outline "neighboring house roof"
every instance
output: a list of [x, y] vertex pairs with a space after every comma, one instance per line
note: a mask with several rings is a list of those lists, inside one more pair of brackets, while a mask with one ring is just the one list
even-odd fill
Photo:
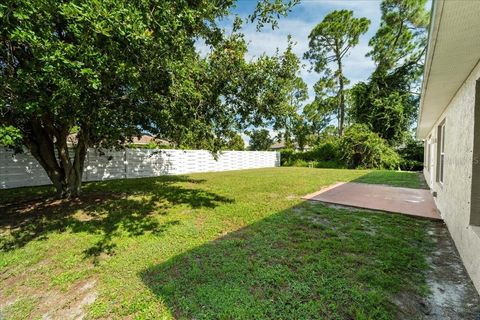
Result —
[[417, 129], [417, 138], [424, 139], [464, 82], [474, 67], [479, 63], [480, 53], [480, 1], [464, 1], [434, 0], [433, 4], [430, 27], [427, 53], [426, 57], [418, 124]]
[[158, 141], [153, 137], [149, 135], [143, 135], [139, 137], [134, 137], [132, 140], [132, 144], [141, 145], [149, 144], [149, 143]]
[[284, 142], [282, 140], [281, 142], [277, 142], [271, 145], [270, 149], [276, 150], [279, 149], [284, 149], [286, 147]]
[[132, 142], [131, 144], [138, 145], [145, 145], [154, 142], [160, 145], [169, 145], [171, 144], [167, 141], [162, 139], [159, 139], [149, 135], [143, 135], [139, 137], [133, 137]]
[[[273, 150], [278, 150], [287, 148], [287, 147], [284, 141], [279, 141], [281, 142], [277, 142], [271, 145], [270, 149]], [[293, 146], [294, 149], [298, 149], [298, 146], [295, 142]], [[309, 146], [305, 146], [304, 148], [305, 150], [309, 150], [310, 148]]]
[[[131, 144], [138, 145], [144, 145], [148, 144], [152, 142], [155, 142], [162, 145], [169, 145], [169, 142], [165, 140], [160, 139], [156, 139], [155, 137], [148, 135], [143, 135], [139, 137], [133, 137]], [[77, 142], [76, 134], [70, 134], [67, 138], [67, 143], [72, 144], [76, 144]]]

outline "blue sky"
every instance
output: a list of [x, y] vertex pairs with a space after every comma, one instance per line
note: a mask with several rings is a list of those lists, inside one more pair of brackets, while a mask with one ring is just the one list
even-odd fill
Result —
[[[308, 36], [315, 25], [322, 21], [325, 16], [331, 11], [345, 9], [352, 10], [355, 17], [367, 17], [371, 22], [369, 30], [361, 37], [358, 45], [352, 49], [344, 61], [344, 70], [346, 77], [350, 80], [352, 85], [360, 81], [367, 80], [375, 66], [372, 60], [364, 55], [369, 51], [368, 42], [379, 27], [381, 15], [380, 6], [381, 0], [301, 0], [301, 3], [295, 6], [288, 16], [280, 18], [278, 27], [273, 31], [269, 25], [258, 32], [255, 23], [244, 24], [242, 30], [248, 43], [248, 54], [247, 59], [254, 59], [264, 53], [271, 55], [275, 54], [277, 47], [281, 52], [286, 49], [288, 35], [291, 35], [295, 45], [293, 49], [299, 58], [303, 58], [303, 54], [308, 50]], [[254, 10], [257, 0], [239, 0], [231, 16], [219, 23], [228, 30], [230, 29], [236, 13], [245, 20]], [[320, 76], [313, 72], [309, 72], [310, 66], [307, 61], [303, 61], [304, 66], [301, 71], [301, 76], [308, 86], [309, 90], [309, 98], [306, 102], [312, 101], [314, 97], [313, 86]], [[208, 49], [203, 45], [198, 44], [198, 49], [202, 52]], [[242, 133], [243, 140], [248, 144], [250, 138]], [[272, 138], [276, 135], [270, 128]]]
[[[380, 1], [374, 0], [302, 0], [300, 4], [294, 7], [287, 17], [282, 17], [279, 21], [279, 27], [273, 31], [268, 25], [261, 32], [257, 32], [254, 24], [245, 24], [242, 30], [248, 43], [248, 58], [255, 58], [263, 53], [274, 54], [277, 48], [282, 52], [286, 47], [289, 33], [295, 43], [294, 51], [300, 58], [308, 48], [308, 35], [315, 25], [322, 21], [326, 14], [334, 10], [347, 9], [353, 11], [356, 17], [365, 17], [372, 21], [368, 32], [362, 36], [358, 45], [352, 49], [349, 55], [345, 60], [345, 74], [352, 84], [367, 79], [375, 67], [373, 63], [365, 54], [369, 51], [368, 41], [375, 33], [380, 23]], [[254, 10], [257, 0], [240, 0], [233, 12], [245, 18]], [[301, 76], [308, 85], [310, 100], [314, 98], [313, 85], [318, 79], [318, 74], [308, 72], [309, 64], [304, 60], [305, 67], [302, 69]], [[231, 24], [231, 18], [223, 22], [226, 26]]]

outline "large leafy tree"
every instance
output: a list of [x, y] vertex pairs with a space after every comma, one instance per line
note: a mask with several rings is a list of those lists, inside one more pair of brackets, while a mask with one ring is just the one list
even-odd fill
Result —
[[238, 134], [233, 134], [231, 138], [229, 139], [225, 148], [227, 150], [232, 150], [241, 151], [245, 150], [245, 144], [243, 138]]
[[[300, 69], [302, 65], [299, 58], [293, 52], [293, 44], [289, 38], [289, 43], [285, 52], [280, 59], [283, 67], [279, 71], [278, 76], [281, 81], [280, 85], [273, 87], [270, 94], [274, 97], [279, 96], [287, 98], [282, 101], [284, 113], [286, 116], [272, 127], [280, 133], [275, 137], [279, 140], [284, 140], [285, 144], [291, 147], [295, 143], [305, 145], [302, 135], [305, 128], [303, 126], [303, 118], [299, 113], [302, 107], [303, 102], [308, 98], [308, 86], [300, 76]], [[277, 89], [281, 89], [280, 93]]]
[[303, 111], [303, 115], [305, 120], [308, 124], [311, 132], [314, 135], [319, 135], [329, 124], [332, 120], [332, 114], [336, 109], [337, 105], [336, 103], [337, 101], [335, 97], [325, 97], [320, 100], [317, 94], [315, 98], [311, 103], [304, 106]]
[[421, 68], [422, 65], [417, 63], [423, 58], [426, 48], [426, 31], [429, 21], [429, 13], [426, 9], [426, 4], [428, 0], [383, 0], [381, 4], [382, 19], [381, 24], [374, 37], [370, 40], [369, 44], [373, 49], [366, 55], [371, 57], [377, 63], [377, 68], [376, 72], [383, 72], [394, 71], [400, 68], [407, 68], [414, 65]]
[[344, 74], [343, 63], [345, 57], [354, 46], [358, 44], [360, 36], [366, 32], [370, 24], [369, 20], [365, 18], [355, 18], [352, 11], [346, 10], [340, 10], [329, 13], [311, 32], [309, 36], [309, 50], [305, 54], [305, 58], [311, 61], [314, 70], [322, 75], [320, 79], [315, 86], [316, 99], [321, 100], [317, 105], [323, 113], [327, 109], [328, 111], [337, 113], [339, 134], [342, 135], [345, 118], [345, 86], [349, 83]]
[[[215, 116], [216, 130], [208, 132], [199, 140], [200, 133], [195, 129], [179, 133], [176, 137], [179, 145], [192, 146], [198, 148], [207, 148], [204, 144], [213, 145], [209, 148], [223, 148], [218, 144], [230, 139], [233, 132], [247, 131], [253, 127], [270, 127], [276, 130], [289, 130], [291, 123], [291, 118], [296, 116], [301, 104], [307, 97], [307, 86], [299, 75], [300, 69], [300, 60], [292, 51], [293, 45], [290, 41], [284, 53], [277, 52], [274, 56], [261, 55], [257, 60], [245, 62], [246, 45], [241, 34], [234, 34], [217, 47], [208, 57], [200, 61], [199, 73], [193, 78], [202, 80], [194, 82], [192, 88], [186, 92], [182, 99], [176, 99], [181, 106], [195, 110], [206, 108], [204, 112]], [[190, 72], [194, 72], [195, 68], [189, 67]], [[217, 114], [222, 113], [221, 121]], [[220, 134], [223, 139], [217, 139]], [[182, 83], [182, 88], [187, 87]]]
[[423, 59], [426, 47], [426, 29], [428, 25], [428, 13], [425, 8], [426, 0], [384, 0], [381, 5], [382, 19], [380, 27], [369, 43], [372, 49], [368, 54], [376, 64], [376, 68], [368, 82], [358, 83], [352, 90], [352, 105], [350, 114], [353, 121], [366, 124], [381, 137], [387, 140], [393, 145], [401, 143], [416, 119], [419, 99], [419, 81], [423, 68]]
[[270, 136], [269, 130], [265, 129], [259, 129], [257, 130], [253, 130], [250, 134], [249, 150], [260, 151], [269, 150], [274, 141]]
[[310, 144], [310, 139], [312, 135], [311, 130], [312, 132], [311, 126], [309, 122], [305, 120], [305, 117], [301, 114], [295, 113], [290, 116], [287, 122], [288, 124], [284, 131], [278, 135], [277, 134], [276, 140], [283, 141], [285, 148], [292, 149], [297, 149], [304, 151], [305, 147]]
[[[56, 189], [58, 196], [66, 197], [79, 194], [87, 147], [109, 147], [121, 145], [136, 135], [147, 132], [180, 143], [193, 135], [199, 140], [205, 138], [213, 142], [207, 145], [213, 150], [219, 150], [234, 125], [243, 126], [274, 120], [281, 113], [270, 104], [279, 102], [275, 98], [262, 97], [262, 86], [277, 82], [275, 77], [261, 80], [275, 64], [276, 59], [263, 59], [251, 66], [243, 59], [246, 46], [238, 33], [227, 39], [216, 23], [217, 19], [227, 14], [234, 1], [140, 0], [136, 1], [116, 0], [58, 1], [8, 0], [0, 5], [0, 16], [2, 27], [0, 31], [0, 135], [12, 143], [18, 142], [25, 146], [43, 167]], [[288, 3], [278, 0], [262, 0], [251, 16], [262, 25], [274, 21], [277, 14], [285, 14], [294, 2]], [[195, 40], [201, 38], [216, 50], [207, 58], [201, 59], [195, 51]], [[234, 80], [221, 85], [225, 72], [214, 74], [226, 66], [233, 69]], [[245, 84], [252, 78], [258, 80], [256, 90]], [[67, 142], [72, 132], [76, 132], [70, 150]], [[224, 112], [218, 109], [227, 105], [228, 100], [229, 109]]]
[[292, 122], [292, 136], [297, 148], [301, 151], [304, 151], [306, 147], [312, 144], [312, 134], [310, 125], [303, 115], [297, 115]]

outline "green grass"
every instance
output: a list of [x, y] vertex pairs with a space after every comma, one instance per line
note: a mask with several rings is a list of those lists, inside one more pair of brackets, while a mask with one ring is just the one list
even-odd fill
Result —
[[[50, 302], [59, 309], [82, 300], [85, 284], [90, 284], [88, 291], [97, 294], [94, 303], [84, 307], [87, 318], [123, 318], [142, 319], [171, 318], [256, 318], [395, 319], [401, 310], [392, 302], [397, 294], [404, 293], [422, 295], [425, 281], [423, 271], [428, 267], [424, 255], [428, 241], [425, 229], [432, 222], [396, 215], [327, 208], [323, 204], [303, 202], [299, 197], [339, 181], [357, 181], [416, 187], [422, 187], [418, 175], [392, 172], [297, 168], [264, 169], [92, 183], [85, 184], [83, 198], [73, 201], [37, 200], [51, 195], [51, 188], [27, 188], [0, 191], [0, 198], [3, 203], [0, 225], [0, 276], [3, 284], [0, 288], [0, 305], [7, 305], [1, 311], [7, 319], [40, 318]], [[29, 198], [38, 198], [32, 202], [25, 202]]]
[[365, 183], [382, 184], [394, 186], [398, 187], [419, 188], [425, 188], [426, 186], [422, 176], [416, 172], [409, 172], [405, 171], [401, 172], [396, 171], [376, 170], [371, 171], [371, 172], [356, 179], [354, 182]]

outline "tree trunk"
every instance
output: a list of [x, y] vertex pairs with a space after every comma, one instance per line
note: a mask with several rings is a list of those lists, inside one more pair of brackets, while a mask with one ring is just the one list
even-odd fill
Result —
[[341, 59], [339, 56], [337, 61], [338, 65], [339, 87], [338, 98], [339, 96], [339, 136], [343, 136], [343, 131], [345, 114], [345, 110], [344, 91], [344, 83], [342, 65]]
[[31, 131], [24, 134], [24, 140], [25, 144], [33, 156], [44, 169], [56, 190], [56, 196], [59, 198], [65, 198], [76, 197], [80, 195], [81, 186], [84, 164], [87, 148], [87, 136], [81, 130], [77, 137], [77, 144], [72, 147], [74, 153], [73, 160], [70, 156], [67, 142], [67, 138], [70, 131], [70, 126], [66, 126], [60, 130], [50, 125], [47, 119], [36, 119], [31, 121]]

